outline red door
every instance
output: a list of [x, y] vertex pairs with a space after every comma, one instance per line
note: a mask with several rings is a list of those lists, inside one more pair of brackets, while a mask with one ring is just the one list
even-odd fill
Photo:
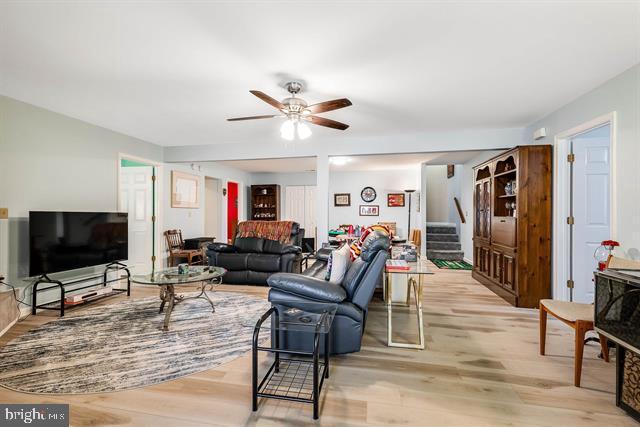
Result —
[[236, 230], [238, 222], [238, 184], [234, 182], [228, 182], [227, 187], [228, 196], [227, 199], [227, 232], [228, 242], [231, 243], [235, 235]]

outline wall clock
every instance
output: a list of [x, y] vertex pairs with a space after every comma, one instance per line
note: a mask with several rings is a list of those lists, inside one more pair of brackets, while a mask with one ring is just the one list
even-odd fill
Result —
[[363, 201], [368, 203], [372, 202], [376, 199], [377, 195], [375, 190], [371, 187], [365, 187], [362, 191], [361, 193], [361, 197]]

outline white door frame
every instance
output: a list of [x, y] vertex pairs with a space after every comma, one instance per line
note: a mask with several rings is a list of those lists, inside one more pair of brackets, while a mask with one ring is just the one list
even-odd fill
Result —
[[163, 220], [162, 222], [163, 212], [162, 206], [163, 180], [163, 164], [160, 162], [124, 153], [118, 153], [117, 168], [117, 210], [120, 210], [120, 175], [121, 163], [123, 159], [131, 160], [147, 164], [156, 168], [155, 203], [154, 211], [156, 216], [156, 246], [155, 250], [156, 262], [156, 268], [164, 268], [164, 258], [163, 254], [165, 250], [164, 244], [164, 232], [162, 228]]
[[598, 117], [580, 125], [555, 135], [554, 140], [554, 173], [553, 206], [553, 298], [562, 300], [569, 301], [569, 290], [567, 286], [569, 267], [570, 246], [567, 220], [570, 210], [570, 203], [568, 190], [570, 177], [570, 170], [567, 158], [569, 151], [568, 141], [581, 134], [602, 126], [610, 125], [610, 199], [610, 227], [611, 239], [616, 239], [617, 232], [616, 207], [616, 138], [617, 132], [616, 111]]

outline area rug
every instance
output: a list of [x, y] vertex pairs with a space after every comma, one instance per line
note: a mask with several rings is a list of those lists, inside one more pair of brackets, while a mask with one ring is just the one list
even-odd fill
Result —
[[472, 270], [473, 266], [464, 261], [452, 261], [436, 259], [430, 260], [440, 269], [463, 270]]
[[159, 297], [151, 297], [92, 308], [42, 325], [15, 339], [0, 349], [0, 386], [21, 392], [36, 393], [77, 394], [110, 392], [131, 389], [159, 383], [209, 369], [237, 358], [250, 350], [253, 330], [246, 326], [254, 324], [270, 305], [266, 300], [241, 294], [226, 292], [208, 292], [216, 307], [216, 312], [212, 313], [210, 305], [203, 299], [187, 300], [177, 304], [172, 315], [169, 331], [162, 331], [164, 314], [159, 314]]

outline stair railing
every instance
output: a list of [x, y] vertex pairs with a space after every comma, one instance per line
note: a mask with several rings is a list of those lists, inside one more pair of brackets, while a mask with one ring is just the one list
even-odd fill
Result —
[[465, 217], [463, 212], [459, 201], [456, 196], [455, 198], [454, 196], [454, 200], [461, 223], [465, 223], [466, 222]]

